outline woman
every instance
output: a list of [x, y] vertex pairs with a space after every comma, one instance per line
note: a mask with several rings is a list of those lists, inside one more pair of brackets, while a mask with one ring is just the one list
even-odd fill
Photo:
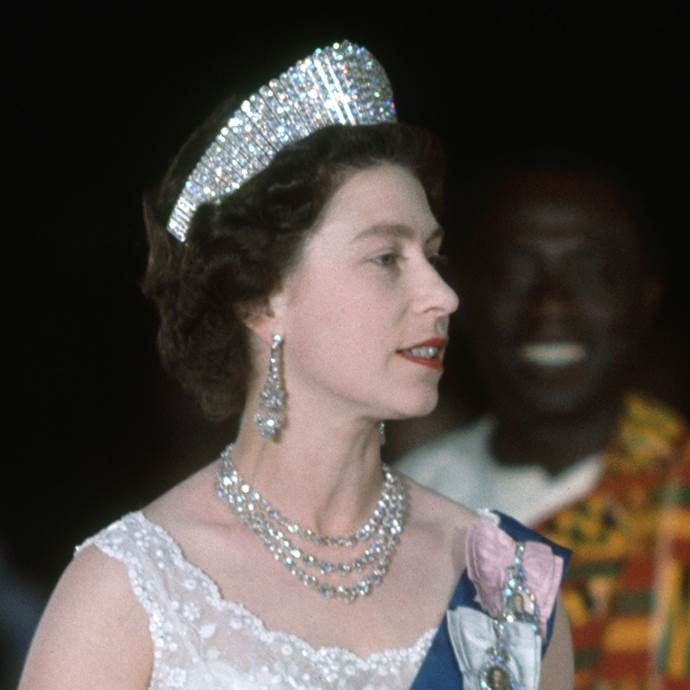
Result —
[[[238, 437], [220, 458], [139, 512], [128, 515], [84, 544], [62, 577], [37, 633], [20, 688], [32, 688], [425, 688], [458, 687], [493, 687], [494, 679], [536, 689], [542, 647], [555, 629], [541, 671], [541, 688], [571, 688], [571, 664], [567, 626], [554, 599], [566, 555], [507, 519], [474, 514], [381, 467], [381, 420], [428, 414], [435, 405], [449, 318], [458, 300], [434, 268], [443, 235], [436, 219], [440, 189], [439, 152], [431, 136], [396, 123], [386, 75], [367, 51], [345, 42], [315, 53], [249, 98], [229, 119], [214, 117], [185, 145], [146, 211], [151, 252], [144, 290], [158, 303], [161, 319], [159, 345], [165, 364], [198, 398], [209, 416], [220, 417], [243, 410]], [[532, 598], [531, 615], [511, 610], [508, 580], [513, 594]]]

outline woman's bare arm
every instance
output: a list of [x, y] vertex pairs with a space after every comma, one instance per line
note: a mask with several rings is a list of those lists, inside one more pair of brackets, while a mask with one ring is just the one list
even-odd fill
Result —
[[152, 649], [146, 615], [132, 593], [125, 566], [120, 562], [110, 558], [92, 546], [80, 553], [67, 568], [53, 593], [36, 632], [19, 685], [19, 690], [142, 690], [148, 687], [151, 671]]
[[568, 619], [562, 599], [558, 598], [553, 637], [543, 661], [539, 690], [572, 690], [574, 686], [574, 665], [572, 641]]

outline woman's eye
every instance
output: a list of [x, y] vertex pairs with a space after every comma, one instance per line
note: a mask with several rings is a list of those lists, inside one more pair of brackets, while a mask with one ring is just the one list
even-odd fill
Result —
[[395, 253], [390, 252], [377, 256], [372, 260], [375, 265], [386, 268], [394, 266], [397, 262], [399, 256]]

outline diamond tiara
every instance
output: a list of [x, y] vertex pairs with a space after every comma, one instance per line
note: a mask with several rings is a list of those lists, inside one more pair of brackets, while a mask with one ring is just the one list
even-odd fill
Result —
[[331, 124], [353, 125], [372, 124], [396, 121], [396, 115], [391, 86], [383, 68], [366, 48], [344, 41], [315, 51], [312, 55], [301, 60], [246, 99], [230, 117], [196, 165], [176, 202], [167, 225], [167, 231], [184, 243], [195, 210], [203, 203], [216, 200], [235, 191], [247, 180], [266, 168], [283, 147]]

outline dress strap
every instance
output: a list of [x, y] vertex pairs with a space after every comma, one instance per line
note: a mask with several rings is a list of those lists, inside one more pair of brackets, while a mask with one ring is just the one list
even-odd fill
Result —
[[154, 653], [151, 688], [166, 687], [179, 687], [173, 683], [182, 673], [181, 668], [190, 659], [198, 660], [196, 635], [192, 634], [190, 620], [195, 620], [194, 613], [208, 605], [207, 588], [186, 563], [178, 547], [164, 530], [148, 521], [142, 512], [133, 512], [126, 515], [87, 540], [75, 549], [75, 554], [90, 546], [94, 546], [110, 557], [121, 562], [126, 568], [132, 592], [148, 617], [150, 635]]
[[[151, 621], [161, 618], [160, 588], [156, 580], [155, 553], [147, 525], [139, 519], [139, 513], [130, 513], [89, 538], [75, 548], [75, 555], [89, 546], [94, 546], [111, 558], [121, 562], [126, 568], [133, 593]], [[165, 556], [161, 550], [159, 560]]]

